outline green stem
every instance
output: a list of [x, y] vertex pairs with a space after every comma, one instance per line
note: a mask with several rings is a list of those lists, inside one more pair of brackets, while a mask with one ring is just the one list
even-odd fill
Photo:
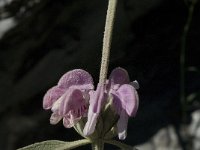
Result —
[[99, 79], [99, 83], [104, 84], [106, 82], [107, 76], [108, 67], [109, 61], [110, 49], [112, 37], [113, 28], [115, 13], [116, 12], [117, 0], [109, 0], [108, 5], [107, 13], [106, 18], [105, 28], [103, 42], [102, 56], [101, 63], [100, 75]]
[[104, 144], [103, 140], [98, 140], [93, 143], [92, 144], [92, 150], [104, 150]]
[[189, 11], [187, 20], [183, 30], [183, 33], [181, 39], [181, 43], [180, 60], [180, 100], [182, 108], [183, 118], [183, 122], [185, 119], [187, 107], [185, 96], [185, 59], [186, 47], [186, 43], [187, 37], [191, 23], [194, 10], [195, 2], [192, 2], [190, 6], [189, 7]]

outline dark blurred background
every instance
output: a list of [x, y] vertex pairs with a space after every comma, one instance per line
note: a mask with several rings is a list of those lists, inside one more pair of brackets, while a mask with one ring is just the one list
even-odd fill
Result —
[[[50, 111], [44, 111], [42, 107], [43, 96], [48, 89], [57, 83], [60, 77], [66, 72], [72, 69], [81, 68], [86, 70], [91, 73], [96, 83], [98, 82], [104, 25], [108, 0], [0, 0], [0, 149], [5, 150], [11, 150], [37, 142], [53, 139], [70, 141], [82, 138], [72, 129], [65, 129], [61, 123], [55, 126], [49, 124]], [[180, 101], [180, 62], [181, 38], [183, 34], [183, 29], [188, 19], [189, 7], [193, 1], [189, 0], [119, 0], [114, 28], [109, 70], [109, 72], [114, 68], [119, 66], [127, 69], [132, 80], [137, 80], [140, 85], [139, 93], [140, 97], [140, 105], [137, 117], [129, 120], [128, 136], [124, 142], [133, 145], [142, 145], [151, 141], [161, 129], [173, 128], [179, 148], [184, 150], [189, 149], [195, 149], [194, 143], [195, 137], [200, 138], [200, 120], [197, 125], [198, 135], [194, 135], [185, 129], [189, 128], [193, 122], [192, 112], [198, 112], [200, 105], [200, 75], [199, 71], [200, 63], [199, 57], [200, 29], [200, 2], [196, 3], [191, 24], [185, 44], [186, 52], [185, 71], [186, 109], [185, 113], [183, 113]], [[154, 142], [155, 150], [158, 149]], [[107, 149], [115, 149], [108, 146]], [[197, 113], [197, 119], [200, 113]], [[150, 150], [149, 148], [140, 148]]]

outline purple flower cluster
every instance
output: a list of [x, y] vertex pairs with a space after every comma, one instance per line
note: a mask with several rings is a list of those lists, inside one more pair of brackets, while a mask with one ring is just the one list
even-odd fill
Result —
[[51, 109], [53, 113], [52, 114], [50, 120], [50, 124], [57, 124], [63, 118], [63, 123], [66, 128], [70, 128], [79, 122], [82, 117], [87, 117], [87, 121], [84, 128], [83, 132], [85, 136], [91, 135], [94, 131], [101, 111], [103, 106], [108, 102], [112, 104], [116, 113], [119, 115], [119, 119], [117, 123], [117, 127], [119, 139], [125, 139], [128, 121], [129, 116], [135, 116], [138, 108], [139, 102], [137, 91], [135, 90], [139, 88], [137, 81], [130, 82], [128, 74], [126, 70], [122, 68], [115, 68], [112, 72], [109, 78], [105, 84], [98, 84], [96, 90], [94, 90], [93, 79], [89, 73], [81, 69], [76, 69], [68, 72], [62, 76], [57, 85], [48, 90], [44, 97], [43, 104], [43, 109]]

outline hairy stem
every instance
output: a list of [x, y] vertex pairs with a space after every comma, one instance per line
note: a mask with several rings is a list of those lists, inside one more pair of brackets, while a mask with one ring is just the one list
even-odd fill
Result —
[[93, 143], [92, 144], [92, 150], [104, 150], [104, 142], [102, 140], [98, 140]]
[[107, 13], [106, 18], [105, 28], [103, 42], [102, 56], [101, 63], [100, 75], [99, 79], [99, 83], [104, 84], [106, 82], [107, 76], [108, 67], [109, 61], [110, 49], [112, 37], [113, 27], [115, 14], [116, 10], [117, 0], [109, 0], [108, 5]]

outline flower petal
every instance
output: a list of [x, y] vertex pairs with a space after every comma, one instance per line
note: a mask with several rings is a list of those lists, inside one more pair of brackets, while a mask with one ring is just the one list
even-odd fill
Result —
[[77, 89], [68, 89], [65, 94], [60, 98], [62, 98], [61, 103], [59, 110], [59, 114], [64, 116], [70, 112], [71, 111], [77, 111], [82, 108], [85, 104], [86, 106], [86, 101], [84, 100], [83, 95], [81, 91]]
[[116, 92], [118, 91], [112, 90], [111, 89], [110, 94], [112, 98], [112, 103], [114, 107], [116, 112], [118, 113], [116, 114], [120, 114], [122, 110], [122, 100], [121, 102], [120, 97], [118, 93]]
[[72, 113], [70, 112], [72, 111], [70, 111], [67, 116], [66, 115], [63, 119], [63, 123], [64, 127], [69, 128], [73, 127], [77, 122], [78, 124], [78, 121], [82, 118], [75, 115]]
[[64, 94], [55, 102], [54, 102], [51, 109], [52, 111], [53, 112], [57, 114], [59, 114], [59, 110], [61, 106], [61, 102], [63, 101], [63, 97], [66, 96]]
[[110, 88], [117, 89], [118, 89], [120, 85], [124, 84], [128, 84], [130, 82], [128, 72], [124, 69], [119, 67], [117, 68], [116, 68], [112, 71], [110, 76], [109, 79], [109, 85], [112, 87]]
[[105, 85], [103, 84], [98, 84], [97, 87], [96, 91], [92, 92], [90, 92], [90, 107], [92, 110], [92, 112], [99, 114], [101, 110], [101, 108], [103, 104], [103, 101], [104, 103], [106, 98], [105, 89]]
[[58, 86], [62, 88], [67, 89], [70, 87], [86, 90], [87, 89], [89, 90], [94, 88], [93, 84], [93, 80], [90, 74], [87, 72], [81, 69], [75, 69], [73, 70], [68, 72], [62, 76], [58, 83]]
[[121, 86], [120, 87], [117, 91], [118, 94], [122, 103], [122, 108], [126, 111], [129, 116], [135, 116], [138, 109], [139, 101], [138, 95], [137, 92], [134, 87], [128, 84], [125, 84]]
[[70, 123], [69, 119], [64, 117], [63, 119], [63, 123], [64, 127], [69, 128], [70, 128], [74, 126], [70, 125]]
[[131, 82], [130, 81], [130, 85], [132, 85], [135, 89], [139, 89], [140, 87], [138, 82], [137, 81], [136, 79], [135, 81]]
[[94, 131], [96, 126], [98, 115], [99, 117], [99, 114], [91, 112], [90, 110], [88, 113], [88, 120], [85, 125], [83, 132], [84, 135], [86, 136], [91, 135]]
[[59, 99], [64, 93], [66, 91], [56, 86], [55, 86], [53, 87], [47, 91], [43, 99], [43, 108], [46, 109], [50, 109], [55, 101], [57, 101], [58, 97]]
[[63, 117], [55, 113], [52, 113], [51, 117], [50, 118], [50, 124], [53, 124], [54, 125], [58, 123], [62, 118]]
[[123, 110], [122, 109], [120, 116], [120, 117], [117, 124], [118, 134], [118, 136], [120, 140], [124, 140], [126, 138], [127, 134], [127, 129], [128, 121], [128, 117], [127, 113]]
[[90, 103], [88, 113], [88, 119], [86, 124], [84, 128], [84, 135], [87, 136], [93, 133], [95, 129], [97, 121], [97, 119], [101, 110], [102, 106], [103, 106], [106, 99], [105, 89], [105, 85], [103, 84], [98, 84], [96, 91], [91, 91], [90, 94]]
[[136, 114], [138, 110], [139, 104], [139, 97], [137, 91], [135, 89], [135, 97], [136, 99], [135, 104], [136, 102], [135, 107], [133, 111], [133, 116], [135, 117]]

